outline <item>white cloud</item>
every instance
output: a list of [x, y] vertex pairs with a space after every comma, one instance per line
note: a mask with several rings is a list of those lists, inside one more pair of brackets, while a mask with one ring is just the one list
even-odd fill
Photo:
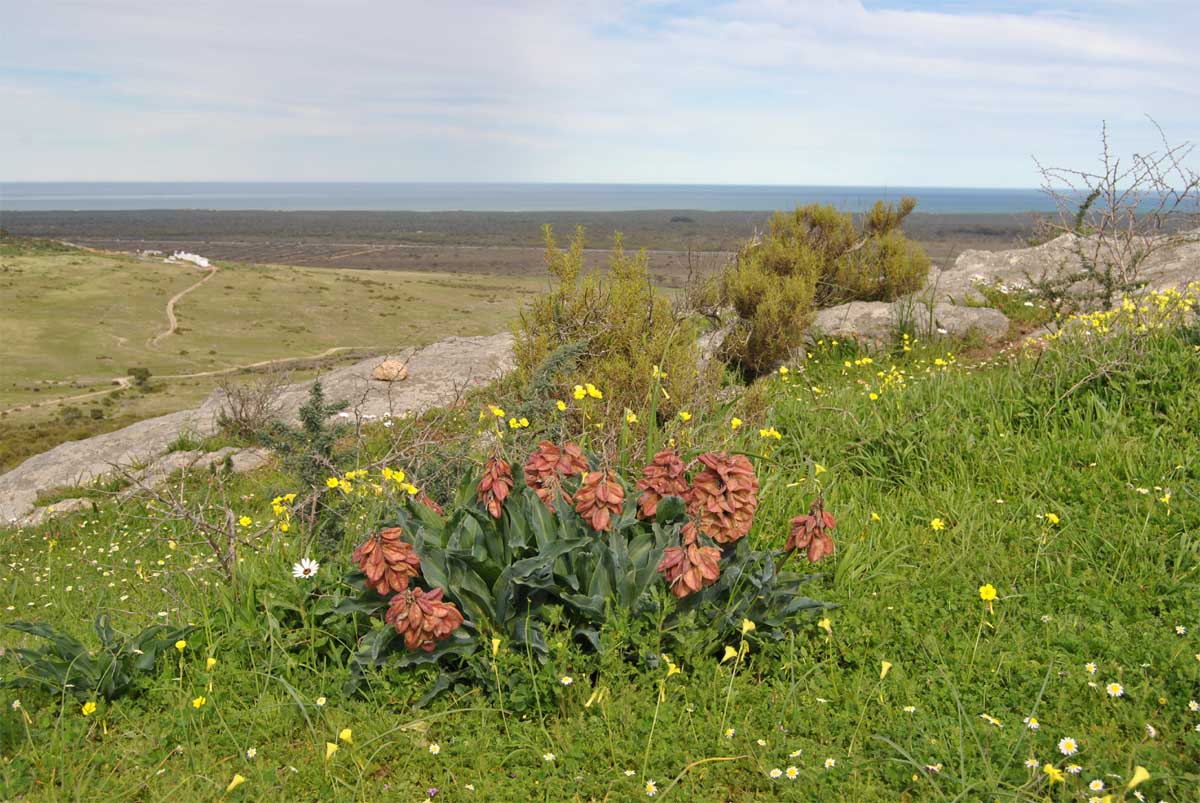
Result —
[[1102, 117], [1131, 148], [1145, 142], [1141, 114], [1153, 114], [1176, 137], [1200, 139], [1200, 72], [1190, 56], [1200, 12], [1184, 3], [1149, 12], [1142, 4], [1070, 2], [1024, 12], [913, 9], [838, 0], [740, 0], [681, 11], [671, 2], [500, 3], [160, 1], [22, 3], [0, 0], [7, 29], [0, 66], [0, 179], [145, 179], [606, 180], [771, 183], [1033, 185], [1032, 151], [1061, 162], [1090, 151]]

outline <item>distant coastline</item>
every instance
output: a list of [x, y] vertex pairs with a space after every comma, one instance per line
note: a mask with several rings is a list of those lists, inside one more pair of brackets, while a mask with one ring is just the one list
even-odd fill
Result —
[[1039, 189], [900, 187], [630, 184], [438, 183], [81, 182], [0, 182], [0, 212], [35, 211], [137, 211], [162, 210], [246, 211], [534, 212], [617, 212], [667, 210], [723, 212], [785, 209], [808, 203], [830, 204], [845, 211], [860, 212], [879, 199], [894, 201], [907, 194], [918, 198], [920, 212], [935, 214], [1011, 214], [1052, 211], [1050, 199]]

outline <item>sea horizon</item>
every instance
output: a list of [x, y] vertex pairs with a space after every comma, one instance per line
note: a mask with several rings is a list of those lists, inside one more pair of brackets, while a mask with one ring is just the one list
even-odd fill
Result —
[[256, 211], [544, 212], [549, 211], [609, 212], [640, 211], [767, 211], [811, 203], [829, 204], [845, 211], [860, 212], [879, 200], [895, 202], [907, 194], [918, 198], [917, 212], [940, 214], [1012, 214], [1053, 211], [1055, 205], [1041, 189], [1031, 188], [713, 184], [453, 182], [27, 182], [0, 181], [0, 212], [37, 211], [134, 211], [157, 210]]

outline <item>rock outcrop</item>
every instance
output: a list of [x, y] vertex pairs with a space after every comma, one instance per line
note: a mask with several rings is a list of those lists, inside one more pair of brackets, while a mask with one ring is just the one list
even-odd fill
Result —
[[[382, 359], [375, 357], [323, 374], [321, 380], [327, 399], [348, 402], [342, 416], [366, 421], [416, 412], [453, 401], [464, 388], [492, 380], [513, 368], [512, 336], [506, 333], [480, 337], [453, 337], [401, 354], [401, 361], [407, 364], [411, 376], [404, 382], [377, 382], [371, 376]], [[151, 466], [181, 434], [191, 434], [202, 437], [215, 433], [223, 401], [222, 393], [214, 392], [200, 407], [138, 422], [126, 428], [79, 441], [68, 442], [30, 458], [0, 477], [0, 522], [16, 522], [30, 513], [38, 493], [52, 488], [84, 486], [119, 470]], [[310, 381], [285, 386], [278, 399], [279, 417], [294, 422], [311, 386]]]

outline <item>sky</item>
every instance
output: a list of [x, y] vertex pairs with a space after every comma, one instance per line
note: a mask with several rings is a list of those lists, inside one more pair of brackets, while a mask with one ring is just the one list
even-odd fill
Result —
[[107, 2], [0, 0], [0, 181], [521, 181], [1027, 187], [1040, 184], [1034, 161], [1074, 167], [1093, 166], [1103, 120], [1119, 153], [1154, 149], [1158, 133], [1145, 117], [1151, 115], [1173, 141], [1200, 141], [1200, 2], [1189, 0], [956, 1], [914, 0], [734, 0], [730, 2], [467, 0], [111, 0]]

